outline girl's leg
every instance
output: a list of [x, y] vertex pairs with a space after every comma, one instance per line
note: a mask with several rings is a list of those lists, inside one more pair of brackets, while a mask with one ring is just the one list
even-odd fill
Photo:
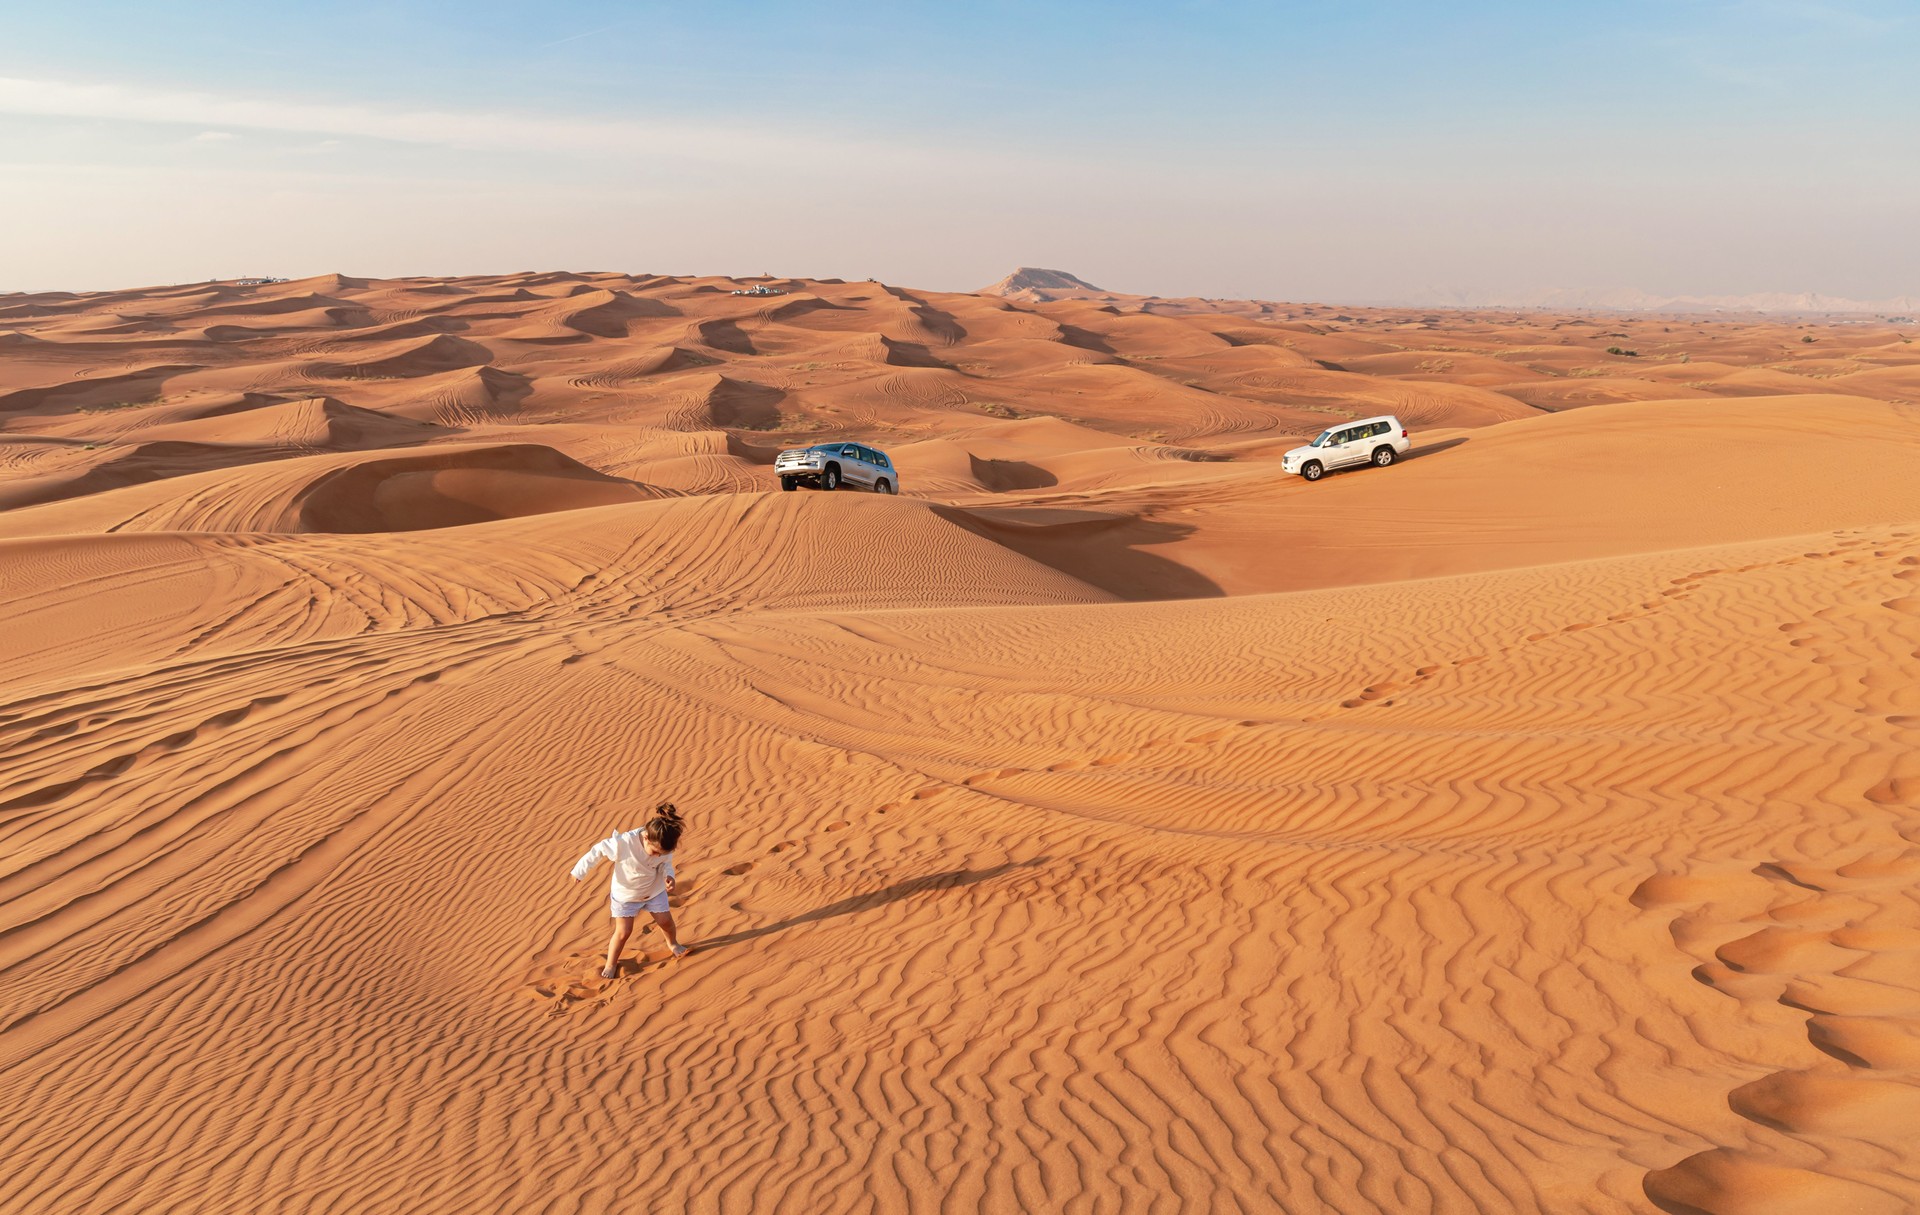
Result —
[[613, 917], [612, 922], [612, 930], [608, 945], [605, 967], [601, 977], [608, 978], [616, 977], [619, 959], [632, 930], [634, 919], [630, 917]]
[[656, 912], [652, 913], [654, 921], [661, 929], [668, 942], [670, 947], [677, 956], [682, 950], [677, 938], [676, 926], [670, 912]]

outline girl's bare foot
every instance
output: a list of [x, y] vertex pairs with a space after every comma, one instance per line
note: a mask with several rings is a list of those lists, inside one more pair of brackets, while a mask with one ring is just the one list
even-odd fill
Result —
[[610, 980], [618, 977], [618, 964], [605, 966], [601, 972], [601, 978]]
[[682, 944], [676, 943], [671, 946], [672, 956], [676, 958], [684, 957], [689, 951], [689, 947]]

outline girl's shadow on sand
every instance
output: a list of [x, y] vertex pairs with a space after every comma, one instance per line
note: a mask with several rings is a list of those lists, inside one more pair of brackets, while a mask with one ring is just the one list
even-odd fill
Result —
[[1017, 870], [1037, 867], [1050, 862], [1050, 857], [1043, 856], [1019, 862], [1010, 862], [978, 870], [961, 869], [917, 877], [877, 890], [851, 896], [813, 910], [762, 926], [724, 934], [694, 943], [697, 953], [740, 944], [802, 925], [869, 910], [920, 894], [970, 885], [995, 879]]

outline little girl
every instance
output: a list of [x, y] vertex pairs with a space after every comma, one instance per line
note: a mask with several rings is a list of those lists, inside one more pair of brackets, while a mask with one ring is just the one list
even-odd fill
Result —
[[594, 845], [573, 867], [572, 879], [580, 881], [603, 859], [613, 863], [610, 898], [613, 926], [602, 977], [610, 980], [618, 976], [618, 963], [639, 910], [646, 909], [661, 928], [675, 958], [683, 957], [690, 951], [677, 940], [676, 926], [669, 909], [669, 894], [676, 888], [672, 856], [683, 829], [683, 820], [673, 803], [661, 803], [642, 829], [617, 833]]

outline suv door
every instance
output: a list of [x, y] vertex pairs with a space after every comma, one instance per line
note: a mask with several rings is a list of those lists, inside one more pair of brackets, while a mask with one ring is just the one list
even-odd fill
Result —
[[1348, 450], [1350, 464], [1363, 464], [1371, 461], [1373, 451], [1376, 446], [1375, 436], [1385, 433], [1385, 423], [1369, 423], [1349, 429], [1351, 438]]
[[1328, 469], [1344, 467], [1356, 462], [1355, 450], [1362, 445], [1355, 442], [1355, 432], [1357, 428], [1349, 428], [1340, 431], [1333, 435], [1328, 447], [1321, 458]]
[[1364, 445], [1366, 459], [1371, 460], [1374, 452], [1383, 446], [1394, 449], [1397, 455], [1400, 447], [1396, 442], [1397, 436], [1392, 422], [1384, 420], [1371, 424], [1369, 437]]
[[848, 484], [862, 488], [872, 488], [873, 476], [871, 469], [861, 457], [859, 445], [847, 444], [840, 449], [838, 458], [841, 466], [842, 478]]

